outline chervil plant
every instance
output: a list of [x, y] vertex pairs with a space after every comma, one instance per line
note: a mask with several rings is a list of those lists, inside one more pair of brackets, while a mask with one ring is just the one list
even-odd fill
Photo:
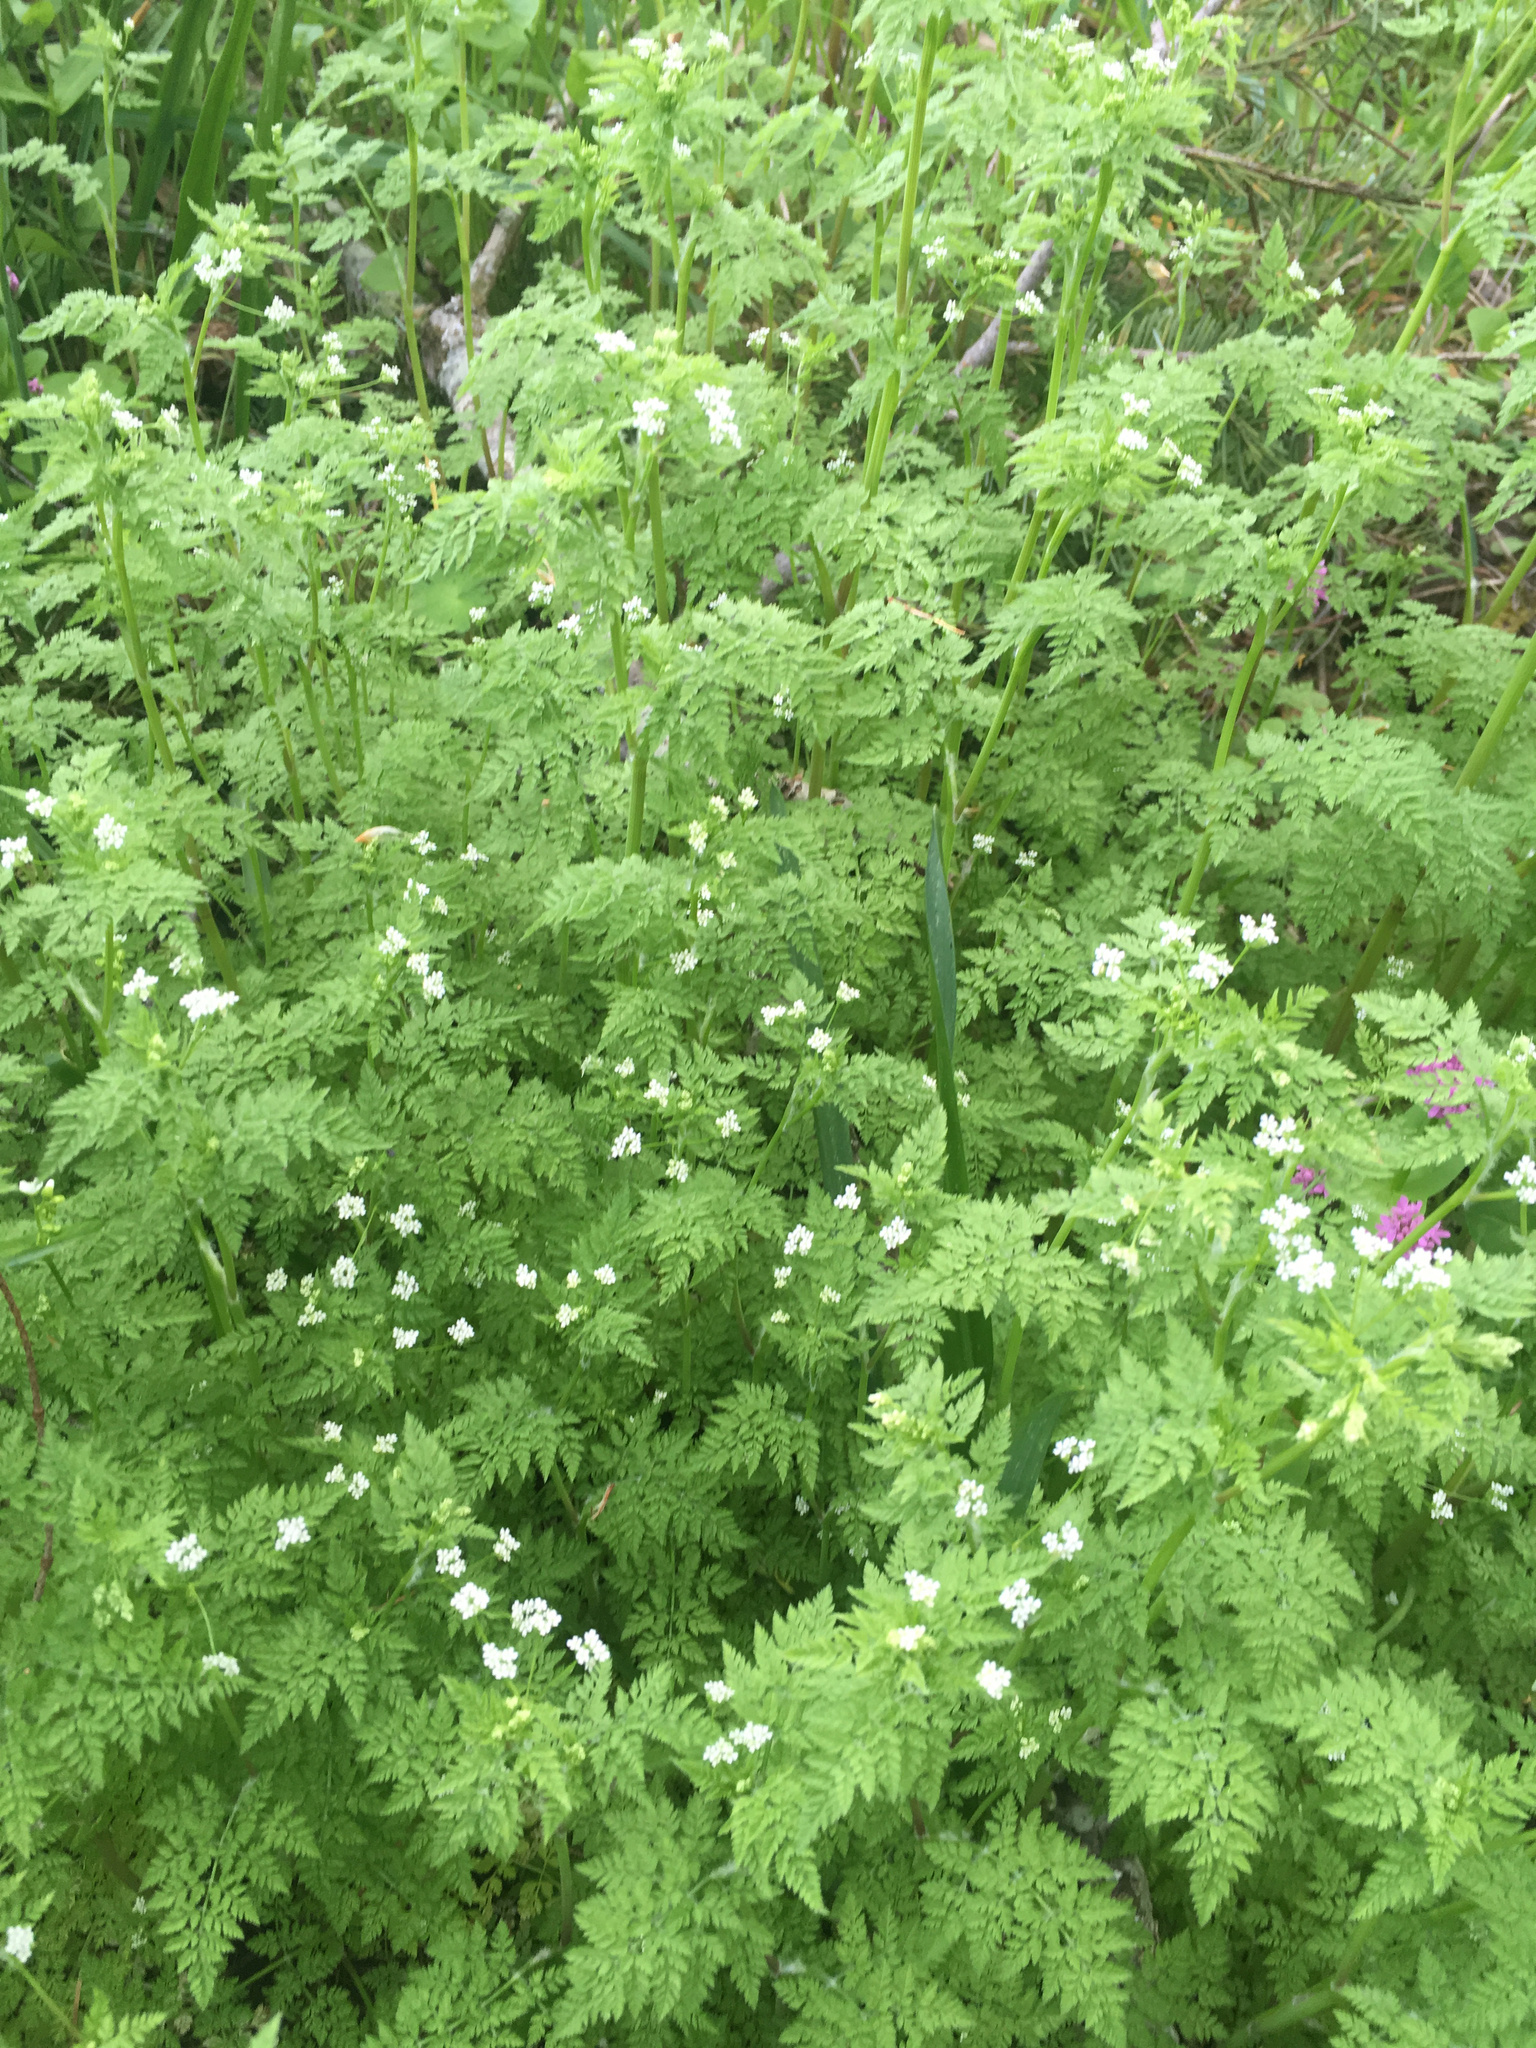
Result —
[[1534, 27], [1517, 9], [1131, 8], [683, 7], [236, 4], [221, 43], [208, 0], [107, 12], [46, 0], [9, 16], [3, 57], [0, 894], [0, 1517], [3, 1521], [0, 2028], [8, 2042], [759, 2048], [1332, 2040], [1357, 2048], [1508, 2048], [1536, 2031], [1529, 1319], [1536, 1314], [1530, 599]]

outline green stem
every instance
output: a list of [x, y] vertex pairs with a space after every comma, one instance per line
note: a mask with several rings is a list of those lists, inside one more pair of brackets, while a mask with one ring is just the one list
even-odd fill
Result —
[[911, 282], [910, 263], [913, 222], [927, 104], [938, 43], [940, 14], [936, 11], [930, 15], [926, 25], [911, 132], [909, 138], [897, 265], [895, 337], [898, 347], [904, 336], [910, 313]]
[[791, 92], [805, 42], [808, 24], [810, 0], [801, 0], [797, 25], [782, 97], [778, 111], [782, 113], [789, 105]]
[[1486, 613], [1483, 624], [1493, 625], [1509, 605], [1516, 591], [1536, 561], [1536, 533], [1531, 538]]
[[1068, 330], [1074, 330], [1077, 299], [1087, 261], [1095, 244], [1113, 182], [1113, 165], [1106, 161], [1100, 167], [1096, 188], [1094, 206], [1088, 230], [1076, 254], [1064, 293], [1058, 321], [1044, 421], [1049, 422], [1055, 418], [1059, 403]]
[[630, 795], [626, 839], [626, 857], [636, 856], [641, 852], [649, 750], [649, 742], [641, 735], [631, 736], [631, 762]]
[[670, 622], [670, 611], [667, 567], [663, 533], [661, 492], [659, 476], [659, 451], [652, 449], [647, 474], [647, 484], [652, 540], [656, 614], [663, 627]]
[[110, 515], [110, 546], [116, 581], [123, 610], [123, 627], [130, 660], [156, 751], [167, 774], [174, 774], [174, 763], [151, 682], [137, 621], [126, 564], [120, 510], [115, 504]]

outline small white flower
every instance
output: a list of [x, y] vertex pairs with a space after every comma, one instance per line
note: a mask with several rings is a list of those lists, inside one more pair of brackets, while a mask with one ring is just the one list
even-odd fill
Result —
[[121, 850], [126, 841], [127, 828], [109, 813], [104, 813], [93, 829], [93, 836], [99, 850], [104, 852]]
[[597, 1632], [589, 1629], [582, 1635], [569, 1638], [566, 1645], [581, 1668], [588, 1671], [594, 1670], [610, 1661], [610, 1651]]
[[228, 1010], [238, 1003], [240, 997], [234, 991], [202, 988], [187, 992], [180, 999], [180, 1004], [194, 1023]]
[[536, 1288], [538, 1277], [537, 1270], [521, 1262], [516, 1268], [515, 1279], [518, 1287], [530, 1291]]
[[985, 1491], [983, 1483], [966, 1478], [960, 1482], [954, 1514], [957, 1519], [973, 1518], [977, 1520], [987, 1517], [989, 1510], [984, 1495]]
[[674, 974], [678, 976], [693, 972], [698, 967], [698, 957], [695, 951], [690, 948], [671, 953], [671, 963]]
[[406, 1329], [400, 1326], [394, 1326], [393, 1331], [394, 1349], [399, 1350], [415, 1348], [420, 1336], [419, 1329]]
[[263, 480], [263, 472], [258, 469], [246, 467], [240, 467], [239, 472], [239, 479], [242, 486], [248, 491], [254, 493], [260, 491]]
[[833, 1201], [833, 1207], [852, 1213], [859, 1210], [861, 1201], [859, 1190], [855, 1183], [849, 1182]]
[[404, 1269], [399, 1269], [391, 1290], [392, 1296], [402, 1301], [409, 1301], [419, 1290], [419, 1284], [415, 1277]]
[[18, 865], [31, 865], [33, 860], [26, 834], [15, 837], [0, 837], [0, 872], [12, 873]]
[[774, 1285], [776, 1289], [782, 1289], [787, 1286], [792, 1276], [792, 1268], [787, 1265], [774, 1268], [773, 1273]]
[[669, 402], [661, 398], [650, 396], [632, 401], [632, 426], [639, 435], [657, 441], [664, 435], [666, 418], [670, 410]]
[[773, 1731], [768, 1725], [749, 1722], [740, 1728], [730, 1731], [729, 1740], [751, 1753], [756, 1753], [772, 1741]]
[[1096, 950], [1091, 967], [1091, 974], [1096, 978], [1102, 977], [1110, 981], [1118, 981], [1121, 977], [1121, 969], [1126, 956], [1124, 950], [1102, 943]]
[[267, 322], [278, 327], [285, 327], [295, 318], [295, 309], [282, 299], [280, 295], [274, 295], [264, 312], [264, 317]]
[[380, 367], [380, 376], [391, 385], [398, 385], [401, 377], [401, 370], [399, 365], [392, 362], [385, 362]]
[[975, 1683], [994, 1700], [999, 1700], [1012, 1684], [1012, 1672], [987, 1659], [976, 1674]]
[[339, 1198], [336, 1205], [339, 1220], [344, 1221], [361, 1220], [367, 1212], [364, 1198], [359, 1194], [349, 1191]]
[[240, 1676], [240, 1666], [235, 1658], [224, 1653], [213, 1652], [204, 1654], [201, 1660], [202, 1670], [205, 1675], [217, 1674], [230, 1678], [234, 1678]]
[[486, 1609], [490, 1605], [488, 1593], [475, 1582], [467, 1582], [453, 1597], [450, 1604], [463, 1620], [467, 1621]]
[[1038, 318], [1044, 315], [1046, 308], [1039, 294], [1033, 290], [1026, 290], [1022, 295], [1016, 298], [1015, 309], [1019, 315], [1030, 318]]
[[422, 979], [422, 991], [424, 999], [429, 1002], [442, 1001], [446, 992], [445, 978], [441, 971], [434, 971], [424, 975]]
[[579, 612], [574, 612], [557, 622], [557, 630], [573, 639], [579, 637], [582, 623]]
[[1184, 946], [1192, 943], [1196, 934], [1196, 927], [1191, 924], [1185, 924], [1174, 918], [1162, 919], [1160, 926], [1160, 943], [1163, 947]]
[[484, 863], [489, 860], [489, 856], [478, 850], [472, 842], [467, 844], [465, 850], [459, 857], [461, 863], [470, 865], [472, 869], [478, 864]]
[[1106, 60], [1101, 65], [1102, 75], [1112, 83], [1123, 83], [1126, 75], [1124, 64], [1117, 60]]
[[560, 1625], [561, 1615], [543, 1598], [514, 1602], [511, 1611], [511, 1619], [519, 1634], [525, 1637], [534, 1632], [547, 1637]]
[[907, 1654], [913, 1653], [926, 1636], [927, 1632], [925, 1625], [915, 1624], [894, 1628], [888, 1631], [886, 1640], [889, 1645]]
[[309, 1544], [310, 1535], [304, 1515], [297, 1516], [278, 1519], [274, 1549], [281, 1552], [292, 1546]]
[[350, 1290], [356, 1286], [357, 1269], [354, 1261], [348, 1255], [341, 1255], [334, 1263], [330, 1271], [331, 1284], [339, 1289]]
[[745, 812], [750, 813], [758, 807], [758, 799], [755, 792], [750, 786], [745, 786], [739, 792], [737, 801], [740, 809]]
[[941, 1585], [936, 1579], [910, 1569], [903, 1576], [911, 1599], [917, 1604], [932, 1607]]
[[355, 1499], [361, 1499], [370, 1488], [370, 1481], [364, 1473], [359, 1470], [354, 1473], [348, 1485], [347, 1490], [350, 1496]]
[[791, 1229], [784, 1243], [784, 1256], [788, 1258], [809, 1253], [814, 1242], [814, 1235], [805, 1225], [796, 1225]]
[[594, 1269], [594, 1279], [599, 1283], [606, 1286], [616, 1285], [617, 1276], [614, 1268], [610, 1265], [604, 1264]]
[[327, 1443], [337, 1443], [341, 1441], [344, 1433], [342, 1425], [332, 1420], [327, 1420], [322, 1423], [322, 1440]]
[[714, 1705], [723, 1705], [734, 1697], [734, 1689], [723, 1680], [711, 1680], [705, 1682], [704, 1691]]
[[1138, 429], [1126, 425], [1116, 436], [1118, 445], [1129, 452], [1145, 452], [1149, 444], [1146, 435]]
[[507, 1527], [502, 1527], [493, 1548], [494, 1555], [504, 1563], [510, 1562], [512, 1556], [520, 1550], [521, 1546], [520, 1542]]
[[1139, 397], [1130, 390], [1123, 390], [1122, 395], [1123, 412], [1127, 418], [1138, 417], [1145, 417], [1150, 413], [1151, 405], [1150, 399]]
[[1245, 945], [1270, 946], [1279, 943], [1274, 913], [1265, 912], [1257, 921], [1244, 913], [1239, 918], [1240, 934]]
[[1490, 1505], [1499, 1512], [1507, 1512], [1514, 1489], [1512, 1485], [1494, 1481], [1490, 1483]]
[[596, 346], [601, 354], [607, 355], [635, 353], [635, 343], [621, 330], [600, 330], [595, 333], [594, 339]]
[[760, 326], [750, 331], [747, 338], [747, 347], [754, 352], [765, 349], [768, 336], [768, 330], [766, 326]]
[[515, 1647], [502, 1648], [488, 1642], [482, 1646], [482, 1661], [492, 1677], [499, 1682], [510, 1682], [516, 1678], [518, 1670], [518, 1653]]
[[640, 1134], [632, 1127], [626, 1124], [614, 1140], [610, 1150], [610, 1158], [615, 1160], [639, 1156], [642, 1150], [642, 1140]]
[[836, 1305], [840, 1304], [842, 1297], [840, 1292], [829, 1285], [824, 1285], [820, 1294], [820, 1300], [825, 1305]]
[[387, 928], [383, 938], [378, 941], [378, 952], [387, 957], [392, 957], [408, 950], [409, 942], [397, 928], [392, 925]]
[[1522, 1205], [1536, 1204], [1536, 1160], [1526, 1153], [1515, 1167], [1505, 1173], [1504, 1178]]
[[1042, 1601], [1034, 1594], [1027, 1578], [1021, 1577], [1000, 1591], [999, 1603], [1008, 1614], [1015, 1627], [1021, 1630], [1041, 1611]]
[[438, 1575], [446, 1575], [456, 1579], [462, 1577], [466, 1568], [461, 1548], [456, 1545], [437, 1548], [435, 1568]]
[[741, 1125], [735, 1110], [729, 1109], [722, 1115], [714, 1120], [722, 1137], [727, 1139], [741, 1133]]
[[703, 1760], [714, 1769], [723, 1764], [734, 1764], [738, 1759], [738, 1752], [730, 1741], [723, 1737], [711, 1743], [702, 1752]]
[[1189, 979], [1213, 991], [1232, 972], [1231, 965], [1219, 953], [1206, 949], [1201, 951], [1197, 962], [1189, 971]]
[[945, 323], [951, 325], [957, 324], [964, 318], [964, 310], [957, 300], [951, 298], [947, 301], [944, 311]]
[[374, 1440], [373, 1449], [376, 1455], [394, 1455], [398, 1447], [398, 1435], [392, 1432], [376, 1435]]
[[1062, 1560], [1069, 1560], [1083, 1549], [1083, 1538], [1072, 1522], [1066, 1520], [1059, 1531], [1046, 1531], [1041, 1538], [1042, 1546], [1052, 1557]]
[[1289, 1155], [1299, 1156], [1305, 1149], [1303, 1141], [1295, 1138], [1296, 1120], [1290, 1117], [1277, 1118], [1265, 1112], [1261, 1115], [1259, 1131], [1253, 1141], [1256, 1147], [1276, 1159]]
[[1295, 283], [1303, 283], [1305, 276], [1305, 272], [1299, 259], [1293, 259], [1287, 267], [1287, 276]]
[[192, 1573], [206, 1559], [208, 1552], [199, 1542], [195, 1532], [190, 1532], [170, 1543], [164, 1554], [166, 1561], [182, 1573]]
[[686, 1161], [681, 1158], [671, 1158], [666, 1169], [667, 1178], [675, 1181], [680, 1184], [686, 1183], [689, 1176], [689, 1169]]
[[141, 965], [135, 971], [131, 978], [122, 985], [123, 997], [130, 999], [136, 998], [145, 1002], [149, 1001], [150, 992], [158, 983], [158, 977], [147, 973]]
[[1053, 1449], [1056, 1456], [1066, 1462], [1070, 1473], [1077, 1474], [1090, 1468], [1093, 1464], [1096, 1441], [1092, 1439], [1079, 1439], [1069, 1436], [1055, 1442]]
[[1432, 1496], [1430, 1511], [1432, 1519], [1447, 1521], [1454, 1519], [1454, 1505], [1448, 1498], [1443, 1489], [1437, 1489]]
[[28, 815], [45, 822], [51, 817], [57, 800], [51, 795], [46, 795], [35, 788], [29, 788], [25, 794], [25, 808]]
[[1185, 454], [1180, 459], [1178, 470], [1178, 480], [1191, 488], [1199, 489], [1203, 484], [1204, 478], [1203, 466], [1191, 455]]
[[833, 1041], [830, 1033], [819, 1027], [809, 1034], [807, 1044], [810, 1051], [819, 1055], [825, 1054], [832, 1049]]
[[879, 1234], [888, 1252], [893, 1253], [910, 1239], [911, 1231], [904, 1218], [898, 1214], [880, 1230]]
[[270, 1293], [279, 1293], [285, 1291], [287, 1284], [287, 1277], [285, 1269], [279, 1266], [268, 1272], [265, 1282], [266, 1291]]
[[423, 1226], [417, 1216], [413, 1204], [403, 1203], [393, 1212], [388, 1219], [391, 1226], [402, 1238], [421, 1234]]

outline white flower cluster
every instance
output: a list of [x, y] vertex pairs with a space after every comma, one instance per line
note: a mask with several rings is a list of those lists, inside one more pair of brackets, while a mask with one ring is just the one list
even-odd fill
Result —
[[234, 1678], [240, 1676], [240, 1666], [235, 1658], [224, 1653], [214, 1652], [204, 1654], [201, 1660], [202, 1671], [206, 1675], [217, 1674], [230, 1678]]
[[1382, 1285], [1389, 1290], [1411, 1291], [1422, 1286], [1440, 1289], [1448, 1288], [1452, 1282], [1449, 1269], [1453, 1256], [1450, 1246], [1431, 1247], [1421, 1240], [1404, 1256], [1395, 1261], [1382, 1276]]
[[788, 1234], [784, 1243], [783, 1252], [786, 1258], [808, 1254], [812, 1248], [814, 1241], [814, 1233], [804, 1224], [794, 1226]]
[[1027, 1577], [1020, 1577], [1000, 1592], [999, 1603], [1008, 1614], [1015, 1627], [1021, 1630], [1041, 1611], [1042, 1602], [1033, 1592]]
[[311, 1539], [306, 1520], [303, 1515], [278, 1519], [274, 1548], [279, 1553], [290, 1547], [308, 1544]]
[[734, 1688], [722, 1680], [710, 1680], [705, 1683], [704, 1690], [711, 1702], [716, 1705], [723, 1705], [734, 1697]]
[[908, 1570], [903, 1577], [913, 1603], [932, 1608], [940, 1588], [940, 1581], [915, 1570]]
[[499, 1530], [497, 1540], [493, 1547], [493, 1553], [500, 1561], [507, 1563], [521, 1548], [520, 1541], [505, 1526]]
[[861, 1202], [860, 1194], [857, 1185], [850, 1181], [838, 1195], [834, 1197], [833, 1207], [852, 1213], [859, 1210]]
[[1433, 1494], [1430, 1507], [1431, 1519], [1447, 1521], [1454, 1519], [1454, 1507], [1443, 1489], [1437, 1489]]
[[1284, 1281], [1294, 1281], [1301, 1293], [1306, 1295], [1330, 1289], [1335, 1277], [1335, 1264], [1327, 1259], [1310, 1233], [1311, 1212], [1305, 1203], [1282, 1193], [1271, 1207], [1262, 1211], [1260, 1219], [1269, 1230], [1271, 1244], [1277, 1255], [1276, 1276]]
[[773, 1731], [768, 1725], [749, 1722], [708, 1746], [703, 1753], [703, 1759], [713, 1767], [737, 1762], [741, 1749], [754, 1754], [772, 1741]]
[[703, 383], [694, 390], [695, 398], [704, 410], [711, 444], [717, 446], [728, 443], [739, 450], [741, 446], [741, 434], [735, 418], [730, 388]]
[[1276, 1160], [1288, 1156], [1299, 1156], [1305, 1149], [1303, 1141], [1295, 1137], [1296, 1121], [1293, 1117], [1276, 1117], [1269, 1113], [1262, 1113], [1260, 1119], [1259, 1130], [1253, 1141], [1256, 1147]]
[[111, 813], [104, 813], [93, 829], [93, 836], [99, 852], [120, 851], [126, 842], [127, 827], [115, 819]]
[[957, 1519], [984, 1519], [989, 1511], [984, 1495], [985, 1491], [983, 1483], [964, 1478], [960, 1483], [954, 1514]]
[[894, 1253], [910, 1239], [912, 1233], [904, 1218], [898, 1214], [879, 1230], [879, 1235], [888, 1252]]
[[51, 817], [56, 801], [54, 796], [45, 794], [35, 788], [29, 788], [25, 793], [25, 808], [28, 815], [45, 822]]
[[24, 1965], [30, 1960], [34, 1945], [34, 1930], [30, 1925], [15, 1924], [7, 1927], [3, 1952], [11, 1960]]
[[193, 1023], [228, 1010], [239, 1002], [239, 996], [234, 991], [209, 988], [191, 990], [180, 998], [180, 1003]]
[[886, 1640], [889, 1645], [907, 1654], [913, 1653], [927, 1634], [926, 1626], [919, 1624], [894, 1628], [888, 1631]]
[[614, 1140], [610, 1150], [610, 1158], [614, 1160], [639, 1156], [642, 1150], [642, 1140], [640, 1135], [633, 1127], [626, 1124]]
[[1245, 913], [1239, 917], [1240, 936], [1246, 946], [1271, 946], [1279, 943], [1274, 913], [1266, 912], [1256, 921]]
[[206, 251], [199, 255], [194, 265], [194, 275], [205, 288], [212, 290], [221, 286], [227, 278], [241, 276], [243, 264], [242, 251], [237, 247], [229, 247], [220, 252]]
[[986, 1660], [976, 1674], [975, 1684], [995, 1701], [1001, 1700], [1002, 1696], [1012, 1685], [1012, 1672], [991, 1660]]
[[670, 410], [669, 402], [653, 395], [632, 401], [632, 427], [641, 436], [658, 442], [664, 435], [666, 418]]
[[193, 1531], [171, 1542], [164, 1553], [166, 1562], [182, 1573], [191, 1573], [206, 1559], [208, 1552], [200, 1543]]
[[1089, 1469], [1093, 1465], [1096, 1440], [1067, 1436], [1057, 1441], [1053, 1447], [1055, 1456], [1067, 1462], [1069, 1473], [1078, 1474]]
[[510, 1682], [516, 1678], [518, 1669], [518, 1654], [515, 1647], [500, 1647], [487, 1641], [482, 1647], [482, 1661], [493, 1678], [499, 1682]]
[[490, 1605], [489, 1594], [481, 1587], [470, 1580], [453, 1597], [450, 1604], [463, 1620], [468, 1621], [486, 1609]]
[[1528, 1154], [1523, 1156], [1514, 1168], [1505, 1173], [1504, 1178], [1522, 1205], [1536, 1204], [1536, 1160]]
[[26, 834], [10, 838], [0, 837], [0, 872], [11, 874], [17, 865], [30, 865], [33, 860]]
[[610, 1651], [596, 1631], [588, 1629], [584, 1634], [567, 1639], [567, 1647], [572, 1653], [578, 1665], [584, 1670], [591, 1671], [610, 1662]]
[[1083, 1538], [1073, 1523], [1069, 1520], [1062, 1523], [1060, 1531], [1045, 1531], [1041, 1538], [1042, 1546], [1052, 1557], [1062, 1561], [1070, 1560], [1083, 1549]]
[[157, 984], [159, 977], [148, 973], [141, 965], [122, 986], [123, 996], [127, 999], [137, 999], [146, 1003], [150, 1000], [150, 993]]
[[621, 330], [599, 330], [594, 335], [595, 344], [602, 355], [631, 354], [635, 352], [635, 343]]
[[514, 1602], [511, 1609], [511, 1620], [519, 1635], [525, 1637], [534, 1632], [546, 1637], [559, 1626], [561, 1619], [559, 1612], [540, 1596], [530, 1600]]
[[1102, 943], [1096, 950], [1091, 966], [1091, 973], [1094, 978], [1103, 978], [1116, 983], [1121, 977], [1121, 971], [1126, 955], [1124, 950]]

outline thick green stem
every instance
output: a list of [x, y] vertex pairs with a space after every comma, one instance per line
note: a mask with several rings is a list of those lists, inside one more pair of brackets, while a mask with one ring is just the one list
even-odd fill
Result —
[[1536, 534], [1533, 534], [1485, 615], [1483, 624], [1493, 625], [1507, 608], [1520, 585], [1536, 560]]
[[938, 43], [939, 13], [930, 14], [926, 27], [909, 142], [898, 251], [895, 336], [898, 346], [904, 336], [910, 313], [911, 287], [911, 243], [927, 104]]
[[1113, 166], [1105, 161], [1100, 168], [1095, 193], [1094, 207], [1087, 232], [1078, 250], [1064, 292], [1058, 320], [1044, 420], [1050, 423], [1055, 417], [1059, 403], [1068, 333], [1074, 332], [1077, 300], [1086, 264], [1095, 244], [1113, 182]]
[[636, 734], [631, 738], [630, 781], [630, 792], [625, 851], [627, 858], [641, 853], [649, 751], [649, 743], [642, 735]]
[[662, 504], [659, 471], [659, 451], [652, 450], [647, 473], [647, 485], [652, 542], [656, 614], [662, 625], [670, 623], [668, 576], [663, 533]]
[[174, 774], [174, 762], [150, 678], [137, 620], [126, 563], [120, 511], [114, 504], [110, 516], [110, 545], [114, 571], [123, 612], [123, 630], [131, 664], [156, 752], [166, 772]]

